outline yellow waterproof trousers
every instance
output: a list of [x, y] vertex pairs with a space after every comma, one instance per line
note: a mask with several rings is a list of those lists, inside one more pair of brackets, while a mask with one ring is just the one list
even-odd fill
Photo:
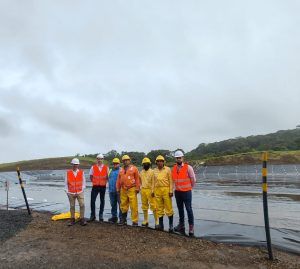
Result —
[[151, 194], [152, 194], [151, 189], [142, 188], [141, 190], [141, 194], [142, 210], [144, 211], [149, 209], [149, 205], [151, 210], [152, 211], [156, 210], [156, 204], [155, 197], [152, 197]]
[[156, 202], [157, 208], [158, 218], [162, 217], [166, 214], [167, 216], [171, 216], [174, 214], [172, 204], [172, 199], [169, 195], [169, 187], [156, 187], [154, 191], [155, 193]]
[[131, 218], [132, 222], [138, 222], [138, 203], [136, 189], [137, 188], [133, 187], [127, 190], [123, 188], [121, 188], [120, 193], [120, 206], [122, 213], [127, 213], [129, 209], [129, 205], [130, 206], [131, 214]]

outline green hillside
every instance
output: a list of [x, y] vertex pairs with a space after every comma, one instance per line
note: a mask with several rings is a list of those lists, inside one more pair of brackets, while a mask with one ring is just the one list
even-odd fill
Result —
[[[186, 159], [191, 163], [197, 164], [218, 165], [254, 164], [260, 163], [261, 159], [262, 151], [269, 151], [269, 160], [274, 164], [300, 164], [300, 128], [280, 131], [271, 134], [242, 137], [206, 144], [202, 143], [195, 149], [186, 153]], [[42, 159], [0, 164], [0, 171], [14, 171], [18, 165], [22, 170], [32, 170], [65, 169], [70, 167], [70, 162], [73, 157], [63, 157]], [[110, 163], [114, 157], [120, 157], [124, 154], [130, 155], [134, 164], [140, 165], [143, 158], [147, 156], [154, 162], [156, 156], [161, 154], [166, 158], [168, 165], [173, 164], [174, 160], [173, 155], [174, 151], [166, 150], [153, 150], [148, 153], [140, 152], [123, 152], [119, 153], [113, 149], [105, 155], [106, 162]], [[88, 154], [78, 157], [81, 161], [81, 168], [89, 168], [94, 162], [97, 154]]]
[[[230, 165], [253, 164], [261, 164], [262, 160], [262, 152], [249, 152], [247, 153], [240, 153], [231, 155], [227, 155], [216, 157], [209, 157], [197, 160], [192, 160], [188, 161], [192, 164], [198, 164], [213, 165]], [[268, 162], [272, 164], [300, 164], [300, 150], [295, 151], [268, 151]]]
[[206, 144], [202, 143], [195, 149], [187, 153], [186, 158], [193, 160], [205, 159], [229, 155], [244, 153], [266, 151], [293, 151], [300, 150], [300, 128], [289, 130], [277, 131], [279, 132], [263, 135], [249, 136], [244, 138], [242, 137]]
[[[70, 163], [73, 157], [59, 157], [57, 158], [50, 158], [31, 160], [21, 161], [17, 162], [0, 164], [0, 171], [15, 171], [18, 166], [22, 171], [39, 170], [54, 170], [65, 169], [70, 167]], [[81, 164], [81, 168], [88, 168], [94, 163], [94, 159], [87, 157], [79, 157]]]

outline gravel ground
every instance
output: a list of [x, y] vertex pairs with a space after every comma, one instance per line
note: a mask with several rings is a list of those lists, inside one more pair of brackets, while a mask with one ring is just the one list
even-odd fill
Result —
[[26, 227], [32, 220], [32, 216], [28, 215], [27, 211], [12, 210], [7, 211], [5, 210], [0, 210], [0, 243], [8, 239], [13, 236], [22, 229], [26, 228]]
[[123, 227], [111, 224], [96, 222], [83, 227], [78, 224], [72, 227], [66, 227], [67, 221], [51, 222], [51, 214], [33, 212], [33, 218], [28, 217], [24, 211], [9, 211], [9, 213], [0, 210], [0, 268], [112, 268], [205, 268], [218, 269], [229, 268], [233, 269], [240, 268], [256, 268], [260, 269], [267, 268], [279, 269], [284, 268], [300, 269], [300, 257], [275, 250], [276, 262], [268, 262], [266, 251], [258, 248], [218, 244], [198, 239], [193, 239], [181, 236], [139, 227], [135, 228], [127, 226]]

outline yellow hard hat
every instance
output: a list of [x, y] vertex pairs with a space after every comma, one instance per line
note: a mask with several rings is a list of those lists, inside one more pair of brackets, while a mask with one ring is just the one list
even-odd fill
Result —
[[148, 158], [146, 157], [142, 160], [142, 164], [149, 163], [151, 164], [151, 160]]
[[130, 157], [128, 155], [124, 155], [122, 158], [122, 161], [126, 160], [130, 160]]
[[118, 158], [114, 158], [112, 162], [115, 163], [116, 163], [120, 164], [120, 159]]
[[165, 158], [161, 155], [159, 155], [158, 157], [157, 155], [156, 162], [159, 161], [165, 161]]

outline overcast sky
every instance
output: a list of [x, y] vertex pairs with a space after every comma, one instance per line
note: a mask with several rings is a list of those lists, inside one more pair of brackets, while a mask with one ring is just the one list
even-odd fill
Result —
[[148, 151], [161, 148], [173, 150], [179, 147], [188, 151], [203, 143], [218, 141], [229, 138], [274, 132], [280, 129], [291, 129], [300, 123], [300, 1], [274, 0], [266, 1], [199, 1], [130, 0], [116, 1], [64, 1], [60, 0], [26, 1], [0, 0], [0, 162], [88, 153], [106, 152], [110, 149]]

